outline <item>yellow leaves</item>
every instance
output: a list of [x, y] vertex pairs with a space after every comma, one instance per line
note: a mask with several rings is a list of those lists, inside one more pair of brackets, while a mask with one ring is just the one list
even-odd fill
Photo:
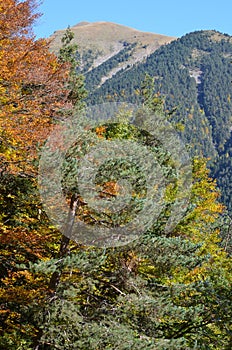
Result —
[[10, 326], [14, 326], [16, 322], [18, 322], [20, 318], [20, 314], [16, 312], [9, 312], [9, 310], [3, 310], [2, 316], [3, 315], [5, 314], [7, 317], [6, 325], [9, 327]]
[[216, 187], [216, 182], [208, 176], [209, 172], [206, 166], [206, 161], [202, 159], [195, 159], [193, 166], [193, 180], [191, 202], [194, 208], [185, 218], [184, 222], [192, 220], [193, 226], [201, 231], [205, 226], [209, 226], [209, 223], [213, 223], [217, 218], [224, 210], [224, 206], [218, 202], [219, 193]]
[[172, 183], [170, 183], [166, 186], [165, 191], [164, 199], [166, 203], [170, 203], [174, 201], [176, 197], [177, 188], [176, 184]]
[[182, 132], [185, 130], [185, 125], [184, 124], [179, 122], [180, 123], [175, 123], [175, 125], [174, 125], [176, 130]]
[[157, 277], [157, 268], [153, 265], [150, 263], [148, 259], [141, 259], [139, 264], [138, 267], [138, 271], [139, 273], [147, 278], [153, 278]]
[[7, 197], [8, 198], [14, 199], [16, 197], [14, 195], [10, 194], [8, 194]]
[[[202, 263], [200, 267], [195, 268], [192, 270], [180, 273], [175, 270], [175, 276], [179, 278], [179, 282], [190, 283], [202, 278], [208, 274], [211, 269], [215, 269], [222, 264], [228, 265], [228, 259], [226, 258], [226, 254], [220, 246], [220, 233], [218, 229], [212, 228], [219, 215], [223, 212], [224, 208], [222, 204], [218, 202], [219, 193], [216, 187], [216, 182], [209, 177], [209, 172], [206, 166], [206, 160], [202, 159], [195, 159], [193, 165], [193, 182], [191, 194], [191, 204], [192, 208], [178, 225], [175, 231], [175, 235], [179, 235], [189, 239], [194, 243], [200, 243], [201, 245], [198, 249], [195, 254], [201, 257], [205, 257], [206, 261]], [[207, 259], [210, 255], [210, 260]]]
[[0, 288], [0, 298], [3, 299], [4, 297], [4, 302], [6, 303], [15, 302], [22, 305], [23, 302], [24, 306], [27, 303], [32, 302], [36, 298], [40, 298], [41, 289], [36, 290], [34, 290], [31, 287], [29, 291], [25, 286], [8, 286], [7, 289], [7, 294], [5, 288]]
[[205, 274], [207, 271], [206, 267], [202, 266], [198, 267], [196, 267], [192, 270], [188, 272], [189, 273], [185, 275], [187, 276], [183, 276], [183, 282], [187, 283], [191, 283], [198, 280], [202, 279], [202, 278]]
[[2, 279], [2, 283], [6, 285], [4, 286], [11, 286], [17, 282], [21, 281], [21, 284], [23, 280], [25, 284], [26, 283], [31, 282], [33, 279], [33, 274], [26, 270], [22, 270], [24, 271], [19, 271], [11, 273], [6, 277]]

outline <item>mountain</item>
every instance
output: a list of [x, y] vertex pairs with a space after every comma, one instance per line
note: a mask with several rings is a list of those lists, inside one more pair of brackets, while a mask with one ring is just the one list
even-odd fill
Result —
[[[210, 158], [209, 165], [212, 177], [216, 179], [222, 194], [222, 201], [232, 210], [232, 140], [231, 132], [232, 128], [232, 104], [231, 100], [232, 84], [232, 37], [215, 31], [198, 31], [186, 35], [163, 46], [147, 57], [145, 61], [136, 64], [132, 67], [127, 67], [97, 88], [93, 83], [90, 87], [89, 103], [93, 104], [113, 100], [123, 100], [137, 103], [142, 101], [138, 92], [146, 73], [155, 78], [155, 89], [165, 100], [166, 110], [176, 109], [174, 121], [183, 124], [185, 128], [181, 135], [191, 154], [203, 156]], [[93, 77], [94, 70], [90, 73]], [[87, 73], [87, 81], [89, 81]]]
[[[74, 38], [73, 43], [77, 44], [78, 46], [77, 58], [80, 64], [79, 68], [84, 74], [100, 66], [105, 65], [105, 70], [96, 81], [97, 81], [96, 85], [99, 86], [119, 71], [128, 66], [133, 66], [134, 64], [143, 60], [161, 46], [170, 42], [176, 38], [163, 35], [144, 32], [121, 25], [108, 22], [98, 22], [94, 23], [82, 22], [70, 28], [74, 34]], [[53, 52], [57, 53], [61, 45], [61, 40], [66, 30], [57, 30], [50, 38], [51, 42], [50, 47]], [[96, 78], [96, 70], [94, 75]]]
[[[71, 28], [75, 34], [75, 40], [79, 45], [78, 56], [81, 62], [79, 69], [86, 75], [86, 86], [89, 92], [88, 104], [92, 104], [110, 101], [129, 101], [135, 103], [141, 102], [139, 91], [146, 72], [155, 79], [155, 89], [165, 100], [165, 108], [169, 110], [176, 109], [172, 121], [184, 124], [184, 130], [181, 134], [182, 139], [186, 143], [191, 154], [203, 156], [210, 158], [209, 165], [212, 177], [216, 178], [222, 194], [222, 199], [232, 211], [232, 138], [231, 134], [232, 126], [232, 103], [231, 99], [232, 83], [232, 37], [212, 30], [196, 31], [177, 39], [149, 33], [143, 33], [136, 30], [111, 23], [102, 22], [89, 24], [85, 22]], [[63, 31], [54, 32], [52, 49], [56, 51], [60, 44], [60, 39]]]

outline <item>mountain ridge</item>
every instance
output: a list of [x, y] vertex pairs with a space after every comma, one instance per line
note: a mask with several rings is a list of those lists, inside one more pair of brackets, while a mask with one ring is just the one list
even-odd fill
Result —
[[[91, 22], [83, 21], [71, 27], [70, 28], [74, 34], [73, 43], [77, 44], [78, 48], [79, 69], [84, 73], [98, 67], [99, 66], [125, 49], [126, 47], [131, 46], [132, 49], [125, 62], [121, 61], [117, 68], [115, 67], [104, 77], [101, 83], [103, 83], [110, 78], [120, 70], [125, 68], [128, 64], [131, 66], [147, 57], [161, 46], [170, 42], [176, 39], [175, 37], [167, 36], [160, 34], [139, 31], [139, 30], [115, 23], [102, 21], [100, 22]], [[49, 39], [51, 51], [57, 53], [61, 45], [61, 39], [65, 32], [65, 30], [56, 30]]]

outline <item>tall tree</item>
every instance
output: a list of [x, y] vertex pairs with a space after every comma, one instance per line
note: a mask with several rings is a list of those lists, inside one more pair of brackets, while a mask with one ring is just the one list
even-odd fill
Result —
[[[38, 17], [36, 1], [32, 0], [19, 1], [15, 0], [0, 1], [0, 120], [0, 242], [1, 252], [0, 273], [1, 281], [0, 286], [1, 308], [1, 348], [10, 349], [29, 348], [29, 344], [36, 330], [30, 322], [30, 306], [35, 300], [38, 306], [46, 294], [47, 280], [29, 273], [23, 268], [19, 268], [18, 263], [27, 266], [32, 262], [50, 257], [51, 251], [56, 249], [57, 232], [54, 240], [54, 231], [43, 212], [36, 187], [36, 182], [38, 151], [52, 129], [54, 120], [61, 118], [61, 110], [71, 109], [74, 104], [78, 103], [78, 95], [74, 102], [69, 98], [72, 87], [69, 83], [71, 62], [59, 59], [49, 51], [49, 41], [42, 39], [36, 40], [33, 34], [33, 26]], [[22, 337], [23, 332], [26, 336]]]
[[64, 103], [69, 92], [65, 83], [68, 75], [68, 65], [58, 61], [54, 54], [49, 52], [49, 42], [42, 39], [36, 41], [32, 31], [32, 26], [39, 16], [36, 12], [36, 0], [26, 0], [22, 2], [17, 0], [1, 1], [0, 8], [0, 51], [1, 61], [0, 90], [1, 94], [0, 101], [1, 105], [0, 120], [0, 135], [1, 139], [0, 150], [0, 154], [3, 165], [8, 165], [14, 172], [27, 170], [32, 171], [30, 162], [36, 157], [36, 149], [46, 138], [51, 127], [53, 117]]
[[[55, 270], [52, 275], [57, 283], [52, 285], [54, 293], [46, 302], [46, 312], [39, 318], [35, 313], [35, 318], [41, 325], [42, 333], [35, 349], [102, 349], [117, 348], [121, 350], [138, 349], [215, 349], [226, 349], [230, 346], [229, 323], [231, 312], [229, 305], [230, 296], [230, 264], [225, 252], [219, 245], [219, 234], [212, 226], [224, 208], [218, 202], [218, 194], [215, 181], [209, 178], [205, 160], [195, 159], [193, 163], [193, 186], [187, 214], [172, 232], [165, 232], [164, 224], [168, 217], [168, 210], [164, 209], [154, 226], [140, 238], [124, 247], [103, 249], [89, 248], [73, 244], [67, 250], [65, 245], [64, 254], [60, 254], [55, 262]], [[126, 116], [119, 115], [118, 123], [101, 125], [95, 129], [97, 136], [109, 140], [125, 140], [132, 139], [157, 152], [157, 140], [133, 127]], [[127, 176], [140, 175], [137, 169], [126, 169], [124, 163], [115, 161], [107, 165], [104, 172], [103, 167], [95, 180], [101, 184], [103, 190], [99, 193], [107, 198], [115, 197], [115, 178], [111, 177], [112, 173], [117, 174], [119, 167]], [[102, 222], [106, 225], [116, 224], [111, 218], [101, 217], [86, 206], [84, 216], [80, 204], [76, 215], [94, 225]], [[41, 262], [34, 265], [35, 271], [46, 274], [51, 274], [50, 263]], [[169, 162], [165, 154], [160, 155], [161, 165], [167, 167]], [[82, 145], [83, 140], [72, 150], [75, 158]], [[137, 190], [142, 198], [143, 185], [141, 178]], [[125, 214], [122, 219], [127, 220], [132, 212]], [[167, 196], [171, 199], [174, 193], [170, 190]]]

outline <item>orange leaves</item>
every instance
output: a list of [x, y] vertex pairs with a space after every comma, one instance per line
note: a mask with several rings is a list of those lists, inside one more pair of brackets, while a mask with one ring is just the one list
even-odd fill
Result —
[[14, 1], [16, 0], [1, 0], [0, 7], [0, 14], [1, 12], [0, 21], [0, 28], [1, 34], [0, 39], [4, 38], [4, 33], [6, 37], [7, 36], [22, 35], [26, 35], [30, 34], [31, 26], [40, 15], [34, 12], [37, 6], [35, 0]]
[[117, 182], [112, 181], [108, 181], [103, 184], [102, 189], [100, 192], [99, 196], [102, 198], [108, 197], [108, 198], [113, 196], [117, 196], [120, 190], [120, 187]]
[[8, 228], [5, 226], [0, 227], [0, 247], [5, 247], [5, 250], [1, 251], [3, 260], [7, 261], [8, 257], [12, 257], [12, 253], [14, 257], [13, 260], [18, 263], [24, 263], [30, 260], [34, 260], [41, 259], [44, 254], [44, 247], [49, 241], [48, 235], [46, 238], [48, 242], [45, 242], [45, 238], [44, 233], [40, 235], [39, 233], [33, 230], [29, 231], [22, 227], [12, 228]]
[[38, 15], [32, 12], [36, 5], [35, 0], [27, 0], [22, 3], [15, 0], [8, 0], [0, 4], [1, 11], [0, 16], [0, 101], [1, 108], [0, 115], [0, 159], [10, 165], [12, 171], [17, 173], [22, 167], [23, 163], [30, 173], [32, 169], [27, 166], [31, 160], [36, 159], [36, 151], [38, 147], [47, 137], [51, 124], [52, 118], [62, 106], [66, 103], [66, 99], [69, 92], [66, 88], [66, 82], [68, 75], [68, 67], [64, 64], [59, 64], [55, 56], [48, 51], [48, 43], [44, 40], [37, 40], [36, 42], [31, 34], [31, 26]]
[[103, 138], [106, 131], [106, 127], [104, 126], [100, 126], [96, 128], [96, 133], [99, 138]]

